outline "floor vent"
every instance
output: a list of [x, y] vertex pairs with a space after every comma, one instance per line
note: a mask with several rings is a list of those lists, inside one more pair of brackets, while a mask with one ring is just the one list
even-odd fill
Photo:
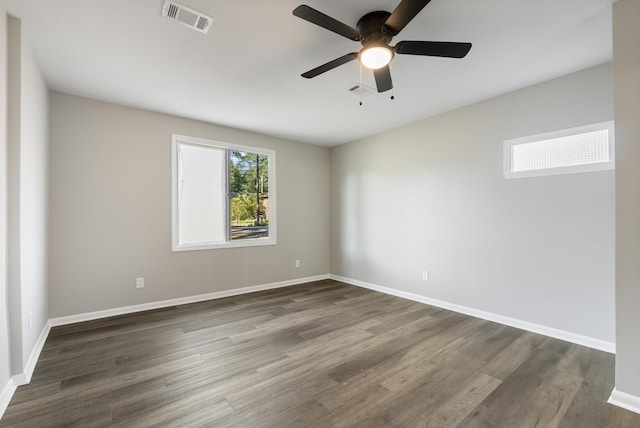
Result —
[[195, 30], [206, 34], [211, 26], [213, 18], [196, 11], [178, 3], [172, 1], [166, 0], [163, 7], [162, 15], [168, 18], [176, 21]]

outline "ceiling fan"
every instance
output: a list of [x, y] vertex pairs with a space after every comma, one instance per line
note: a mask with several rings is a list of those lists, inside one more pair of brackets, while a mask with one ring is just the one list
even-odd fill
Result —
[[352, 52], [317, 67], [302, 74], [306, 78], [312, 78], [353, 60], [358, 59], [363, 66], [373, 71], [378, 92], [384, 92], [393, 88], [389, 65], [395, 54], [402, 54], [458, 58], [464, 58], [472, 47], [472, 43], [466, 43], [431, 41], [400, 41], [394, 47], [388, 44], [431, 0], [402, 0], [392, 13], [384, 11], [376, 11], [368, 13], [359, 19], [356, 25], [357, 29], [343, 23], [307, 5], [300, 5], [293, 10], [293, 14], [298, 17], [338, 34], [351, 40], [360, 42], [364, 47], [358, 52]]

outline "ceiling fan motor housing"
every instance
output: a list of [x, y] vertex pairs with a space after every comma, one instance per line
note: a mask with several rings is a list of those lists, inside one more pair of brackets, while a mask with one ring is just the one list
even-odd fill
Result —
[[391, 14], [385, 11], [374, 11], [363, 16], [357, 23], [357, 28], [360, 34], [360, 41], [364, 47], [372, 45], [388, 46], [388, 45], [395, 34], [391, 28], [385, 25], [386, 21]]

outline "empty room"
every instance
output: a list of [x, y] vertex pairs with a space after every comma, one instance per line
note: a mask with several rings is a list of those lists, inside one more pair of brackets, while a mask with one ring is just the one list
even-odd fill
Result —
[[195, 0], [0, 0], [0, 427], [640, 427], [640, 119], [640, 4], [637, 0], [489, 1], [451, 0], [245, 1]]

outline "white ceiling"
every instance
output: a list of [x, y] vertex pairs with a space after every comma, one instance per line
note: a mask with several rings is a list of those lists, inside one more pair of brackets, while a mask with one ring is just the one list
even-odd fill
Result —
[[[299, 77], [302, 72], [360, 48], [358, 44], [293, 16], [291, 12], [303, 0], [178, 0], [183, 4], [215, 18], [208, 34], [202, 34], [161, 16], [163, 0], [4, 0], [9, 13], [22, 19], [24, 28], [50, 89], [300, 141], [330, 146], [352, 141], [504, 93], [612, 60], [611, 0], [434, 0], [393, 40], [431, 40], [473, 42], [473, 48], [465, 59], [452, 59], [397, 55], [392, 64], [395, 100], [391, 101], [389, 92], [363, 97], [364, 105], [359, 107], [359, 97], [347, 91], [360, 81], [357, 60], [310, 80]], [[361, 16], [373, 10], [392, 11], [400, 0], [304, 0], [311, 6], [353, 27]], [[362, 84], [375, 88], [372, 73], [364, 70]]]

